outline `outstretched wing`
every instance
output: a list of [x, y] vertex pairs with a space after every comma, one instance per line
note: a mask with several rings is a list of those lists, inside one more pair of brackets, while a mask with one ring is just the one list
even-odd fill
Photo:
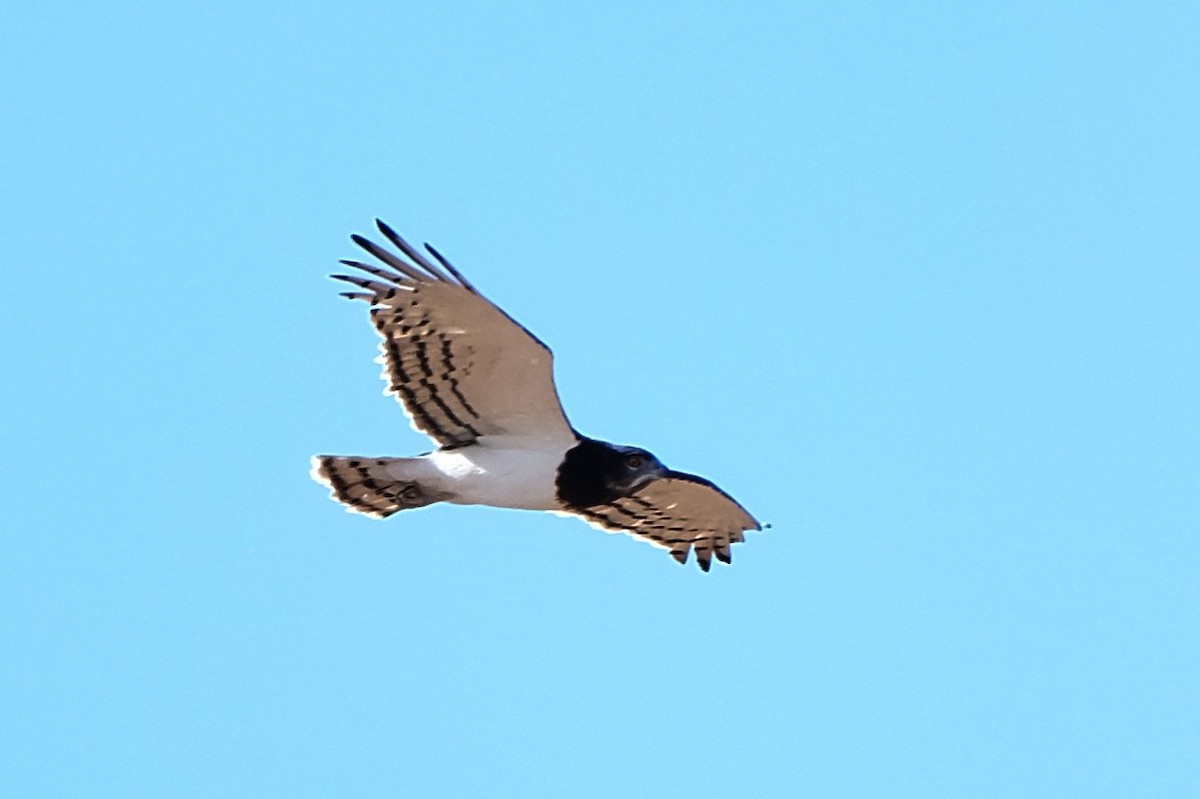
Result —
[[697, 562], [704, 571], [710, 570], [712, 556], [727, 564], [731, 562], [731, 544], [744, 541], [744, 530], [762, 530], [761, 524], [730, 496], [706, 479], [686, 473], [670, 471], [627, 496], [608, 503], [570, 511], [605, 531], [624, 532], [667, 550], [681, 564], [686, 562], [689, 550], [695, 549]]
[[575, 438], [558, 399], [553, 379], [551, 350], [484, 296], [432, 247], [424, 245], [437, 264], [412, 247], [383, 222], [375, 220], [380, 231], [408, 260], [358, 235], [351, 239], [388, 268], [347, 259], [340, 262], [370, 276], [333, 275], [362, 289], [342, 295], [370, 302], [372, 323], [380, 336], [387, 391], [400, 401], [415, 428], [443, 446], [462, 446], [485, 436], [504, 435], [571, 441]]

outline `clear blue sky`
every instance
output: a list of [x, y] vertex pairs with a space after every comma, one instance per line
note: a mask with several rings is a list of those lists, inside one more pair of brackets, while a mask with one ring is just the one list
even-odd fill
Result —
[[[16, 797], [325, 797], [520, 796], [1108, 797], [1200, 795], [1200, 10], [1190, 3], [779, 3], [724, 9], [680, 3], [524, 4], [42, 3], [7, 9], [0, 116], [0, 227], [8, 270], [0, 304], [5, 369], [0, 587], [0, 794]], [[671, 466], [710, 476], [775, 527], [736, 547], [733, 566], [704, 574], [642, 544], [548, 514], [440, 506], [378, 522], [346, 514], [306, 474], [311, 453], [417, 454], [427, 447], [381, 390], [371, 327], [325, 276], [376, 216], [443, 251], [482, 289], [556, 349], [560, 390], [573, 423], [590, 435], [648, 447]]]

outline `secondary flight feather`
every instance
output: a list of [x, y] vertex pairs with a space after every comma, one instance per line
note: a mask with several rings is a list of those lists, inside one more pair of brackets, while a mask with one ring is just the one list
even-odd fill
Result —
[[575, 515], [606, 531], [626, 533], [666, 550], [682, 564], [693, 551], [702, 570], [710, 569], [712, 557], [729, 564], [732, 543], [744, 541], [744, 531], [762, 529], [760, 524], [730, 496], [706, 479], [669, 469], [645, 449], [602, 442], [579, 434], [566, 419], [553, 379], [553, 354], [544, 343], [486, 298], [452, 264], [426, 243], [424, 255], [378, 219], [376, 227], [396, 252], [356, 234], [351, 239], [379, 263], [343, 259], [341, 263], [359, 273], [332, 276], [355, 287], [342, 296], [370, 304], [370, 321], [381, 338], [383, 377], [415, 427], [439, 445], [432, 453], [410, 458], [319, 455], [313, 459], [312, 477], [330, 488], [333, 497], [350, 510], [378, 518], [439, 502], [549, 511]]

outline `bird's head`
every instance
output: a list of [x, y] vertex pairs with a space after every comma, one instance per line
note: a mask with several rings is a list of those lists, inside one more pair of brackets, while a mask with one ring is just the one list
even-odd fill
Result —
[[637, 447], [617, 445], [609, 445], [617, 457], [608, 459], [605, 477], [607, 482], [613, 489], [621, 494], [629, 494], [652, 480], [663, 475], [667, 470], [655, 456], [646, 450]]
[[582, 437], [579, 444], [569, 451], [558, 471], [557, 488], [559, 498], [570, 507], [589, 507], [609, 502], [628, 495], [649, 482], [667, 473], [666, 467], [652, 454], [641, 448], [613, 444]]

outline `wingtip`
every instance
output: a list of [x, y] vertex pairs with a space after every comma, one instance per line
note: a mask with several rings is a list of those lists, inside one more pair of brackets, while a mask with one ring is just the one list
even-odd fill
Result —
[[719, 551], [715, 553], [716, 558], [721, 562], [727, 565], [731, 564], [732, 559], [731, 554], [732, 553]]
[[448, 266], [448, 264], [446, 260], [435, 247], [428, 242], [423, 242], [422, 245], [426, 251], [435, 257], [441, 264]]
[[428, 242], [424, 242], [423, 245], [426, 250], [465, 288], [472, 293], [479, 294], [479, 292], [441, 253]]

